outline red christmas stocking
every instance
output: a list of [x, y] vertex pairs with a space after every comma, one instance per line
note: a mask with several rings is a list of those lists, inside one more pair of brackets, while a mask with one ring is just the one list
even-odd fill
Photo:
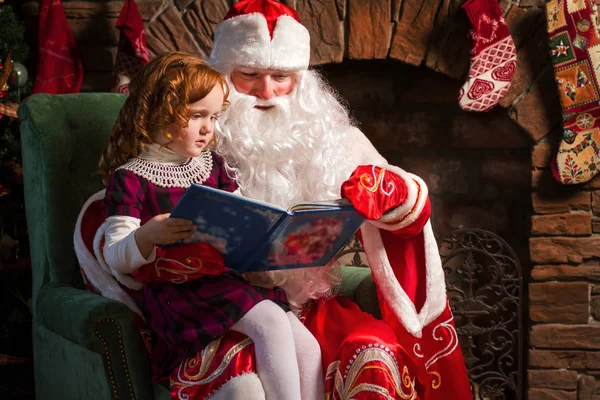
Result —
[[83, 68], [78, 55], [76, 44], [67, 20], [60, 0], [42, 0], [40, 4], [39, 23], [39, 54], [38, 71], [32, 93], [67, 94], [79, 92], [83, 82]]
[[466, 111], [488, 111], [495, 106], [509, 89], [516, 70], [516, 49], [512, 38], [505, 22], [497, 0], [467, 0], [462, 7], [467, 14], [472, 25], [471, 35], [471, 61], [468, 80], [460, 90], [459, 99], [460, 107]]
[[126, 0], [124, 4], [118, 19], [116, 25], [120, 32], [119, 44], [114, 68], [114, 72], [116, 84], [114, 91], [122, 93], [129, 93], [128, 85], [132, 78], [136, 75], [140, 68], [149, 63], [149, 55], [142, 17], [139, 13], [134, 0]]
[[547, 3], [546, 10], [550, 52], [553, 63], [555, 78], [563, 113], [563, 133], [558, 152], [552, 163], [553, 176], [559, 182], [565, 184], [575, 184], [587, 182], [598, 173], [600, 165], [598, 142], [600, 142], [600, 94], [599, 90], [600, 48], [600, 27], [598, 21], [598, 6], [589, 1], [565, 1], [553, 0]]

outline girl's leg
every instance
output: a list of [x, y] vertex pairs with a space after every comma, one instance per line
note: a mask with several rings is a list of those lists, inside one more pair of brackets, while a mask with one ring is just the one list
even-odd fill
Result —
[[321, 350], [319, 344], [315, 338], [291, 311], [287, 313], [289, 318], [295, 343], [295, 349], [299, 367], [300, 375], [300, 387], [303, 400], [325, 400], [325, 386], [322, 363]]
[[257, 364], [257, 373], [263, 385], [267, 400], [301, 400], [299, 373], [293, 334], [289, 320], [284, 311], [276, 304], [269, 300], [264, 300], [256, 305], [230, 329], [243, 333], [248, 336], [254, 341]]

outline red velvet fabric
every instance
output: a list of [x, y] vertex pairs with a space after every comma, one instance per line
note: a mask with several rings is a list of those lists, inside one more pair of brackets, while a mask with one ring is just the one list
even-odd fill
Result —
[[144, 24], [141, 15], [140, 15], [134, 0], [126, 0], [119, 16], [116, 22], [116, 26], [119, 30], [121, 34], [119, 46], [119, 51], [121, 51], [121, 45], [123, 45], [123, 35], [128, 39], [129, 45], [138, 58], [141, 65], [146, 65], [149, 61], [149, 57], [144, 30]]
[[[415, 383], [415, 389], [419, 399], [423, 400], [468, 399], [472, 398], [466, 367], [457, 336], [451, 311], [448, 305], [437, 318], [423, 327], [420, 338], [408, 332], [380, 289], [384, 282], [378, 282], [374, 276], [378, 292], [379, 304], [382, 311], [383, 322], [371, 325], [378, 326], [376, 336], [381, 332], [392, 331], [395, 336], [394, 340], [385, 339], [386, 343], [396, 348]], [[398, 283], [414, 305], [417, 313], [422, 312], [428, 296], [446, 296], [445, 292], [427, 293], [427, 267], [423, 229], [429, 221], [431, 210], [430, 202], [427, 198], [423, 209], [414, 221], [405, 227], [393, 231], [380, 229], [381, 240], [391, 268]], [[335, 333], [338, 329], [346, 330], [349, 340], [354, 340], [350, 322], [345, 324], [335, 319], [335, 314], [343, 315], [349, 321], [364, 321], [367, 317], [358, 314], [352, 315], [340, 311], [338, 306], [327, 303], [326, 307], [337, 309], [327, 313], [318, 309], [325, 317], [322, 323], [330, 327], [325, 336], [334, 338], [330, 344], [323, 343], [322, 347], [335, 347], [336, 337], [344, 337], [344, 332]], [[361, 204], [362, 210], [378, 210], [373, 215], [378, 215], [389, 196], [377, 190], [369, 196], [363, 196], [362, 201], [370, 204]], [[324, 357], [331, 359], [337, 357], [324, 350]], [[316, 338], [323, 334], [320, 329], [315, 329]], [[310, 321], [310, 327], [319, 326], [315, 321]], [[356, 188], [357, 177], [351, 178]], [[311, 317], [318, 320], [321, 316]], [[416, 202], [423, 200], [417, 197]], [[381, 324], [387, 327], [382, 329]], [[411, 209], [416, 205], [412, 204]]]
[[457, 335], [453, 317], [448, 304], [441, 315], [423, 328], [422, 337], [418, 338], [407, 332], [401, 324], [390, 322], [398, 320], [385, 316], [391, 312], [385, 304], [382, 309], [386, 322], [396, 334], [397, 339], [410, 353], [418, 383], [418, 392], [422, 400], [445, 400], [449, 399], [464, 400], [469, 400], [473, 398], [463, 355]]
[[39, 41], [39, 60], [37, 74], [32, 93], [69, 94], [79, 92], [82, 84], [83, 76], [83, 68], [77, 52], [76, 44], [68, 23], [60, 0], [41, 0], [40, 5], [38, 43]]
[[171, 399], [178, 399], [199, 400], [205, 399], [211, 394], [219, 390], [221, 386], [233, 378], [248, 373], [256, 372], [256, 361], [254, 353], [254, 344], [248, 337], [235, 331], [229, 331], [223, 337], [212, 344], [211, 351], [195, 354], [184, 361], [170, 376], [171, 392]]
[[407, 187], [403, 180], [397, 175], [389, 171], [379, 167], [370, 165], [361, 165], [356, 168], [348, 179], [342, 184], [341, 195], [349, 200], [360, 215], [369, 220], [378, 220], [388, 211], [392, 210], [401, 205], [405, 202], [407, 195]]
[[[319, 342], [322, 352], [323, 369], [325, 372], [326, 398], [333, 400], [350, 398], [360, 400], [385, 398], [418, 400], [417, 389], [414, 385], [416, 374], [411, 359], [405, 347], [398, 341], [394, 332], [388, 325], [369, 314], [361, 311], [355, 303], [343, 297], [339, 297], [319, 301], [307, 311], [303, 319], [307, 327]], [[377, 392], [387, 393], [390, 397], [376, 395]]]
[[242, 0], [232, 6], [228, 13], [225, 15], [224, 20], [226, 20], [237, 16], [256, 13], [260, 13], [265, 17], [271, 38], [273, 37], [273, 34], [278, 18], [283, 15], [289, 16], [300, 22], [297, 12], [293, 9], [277, 1], [271, 0]]
[[[116, 27], [120, 30], [119, 43], [114, 68], [114, 73], [117, 85], [121, 84], [120, 80], [122, 76], [132, 79], [137, 73], [141, 67], [149, 63], [149, 55], [144, 28], [144, 23], [135, 3], [134, 0], [126, 0], [116, 23]], [[121, 93], [129, 93], [128, 82], [117, 87], [117, 90]]]

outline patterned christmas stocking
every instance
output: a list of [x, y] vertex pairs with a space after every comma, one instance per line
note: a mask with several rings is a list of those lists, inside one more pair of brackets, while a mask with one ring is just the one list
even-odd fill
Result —
[[598, 143], [600, 139], [599, 73], [600, 65], [600, 30], [598, 22], [598, 11], [594, 1], [570, 0], [551, 0], [546, 7], [550, 53], [552, 58], [556, 83], [563, 112], [563, 133], [558, 152], [551, 165], [554, 177], [559, 182], [565, 184], [585, 183], [597, 174], [600, 164]]
[[459, 103], [461, 108], [466, 111], [488, 111], [495, 106], [509, 89], [516, 70], [516, 49], [512, 38], [505, 22], [497, 0], [467, 0], [462, 7], [467, 14], [472, 25], [470, 33], [471, 39], [471, 61], [468, 80], [461, 89], [459, 95]]

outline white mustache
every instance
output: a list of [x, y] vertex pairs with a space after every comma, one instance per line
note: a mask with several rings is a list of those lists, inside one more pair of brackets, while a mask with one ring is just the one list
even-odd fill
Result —
[[272, 107], [276, 105], [276, 102], [271, 99], [272, 100], [261, 100], [257, 99], [255, 102], [254, 107]]
[[260, 99], [254, 96], [240, 93], [232, 89], [230, 95], [230, 101], [233, 103], [238, 103], [238, 106], [242, 104], [243, 109], [248, 109], [256, 107], [277, 107], [286, 102], [285, 96], [271, 98], [266, 100], [264, 99]]

